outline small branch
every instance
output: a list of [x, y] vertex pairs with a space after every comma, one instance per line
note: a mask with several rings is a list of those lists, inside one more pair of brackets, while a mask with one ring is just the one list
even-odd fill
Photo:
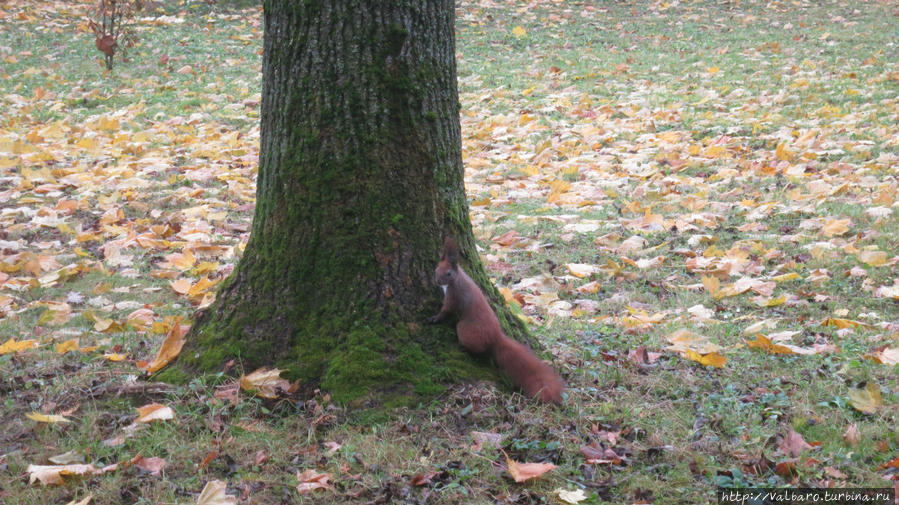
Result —
[[105, 384], [91, 390], [88, 395], [92, 398], [112, 394], [117, 397], [124, 395], [138, 394], [151, 395], [165, 395], [175, 392], [175, 388], [169, 384], [161, 382], [133, 382], [135, 383], [117, 384]]

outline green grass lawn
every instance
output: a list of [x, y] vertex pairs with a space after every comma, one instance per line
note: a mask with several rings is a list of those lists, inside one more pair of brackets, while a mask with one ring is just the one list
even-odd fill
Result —
[[[457, 7], [457, 54], [467, 191], [483, 259], [569, 383], [567, 404], [556, 409], [530, 403], [504, 384], [471, 384], [454, 388], [418, 407], [378, 414], [333, 404], [325, 390], [304, 402], [243, 397], [235, 404], [224, 394], [225, 374], [177, 387], [141, 386], [136, 361], [152, 359], [177, 317], [188, 318], [239, 257], [247, 238], [255, 195], [262, 46], [261, 9], [245, 4], [175, 2], [136, 21], [137, 44], [106, 73], [78, 2], [11, 0], [0, 5], [0, 341], [34, 340], [38, 347], [0, 355], [0, 502], [12, 504], [63, 504], [93, 496], [93, 503], [194, 503], [207, 480], [224, 480], [243, 503], [561, 503], [558, 491], [583, 490], [586, 503], [713, 503], [715, 487], [894, 487], [899, 465], [899, 392], [895, 362], [899, 341], [899, 224], [899, 110], [898, 7], [892, 2], [710, 2], [461, 2]], [[116, 469], [51, 486], [29, 483], [28, 465], [48, 465], [52, 459]], [[509, 478], [504, 453], [518, 462], [553, 463], [558, 468], [523, 484]], [[329, 474], [333, 489], [298, 495], [296, 475], [307, 470]], [[131, 428], [142, 405], [169, 405], [175, 418]], [[66, 414], [71, 423], [42, 423], [25, 417], [28, 413]], [[166, 460], [158, 476], [139, 457]], [[498, 445], [483, 441], [479, 432], [501, 435]]]

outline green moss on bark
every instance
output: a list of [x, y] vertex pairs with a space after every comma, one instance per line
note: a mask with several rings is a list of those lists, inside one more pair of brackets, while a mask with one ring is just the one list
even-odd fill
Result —
[[247, 372], [264, 365], [282, 368], [288, 378], [324, 389], [340, 402], [352, 402], [377, 396], [392, 403], [440, 392], [445, 384], [479, 378], [496, 378], [496, 372], [486, 359], [473, 359], [459, 347], [452, 327], [422, 325], [441, 305], [441, 294], [431, 278], [445, 235], [458, 237], [472, 277], [487, 290], [502, 324], [513, 339], [526, 335], [521, 324], [510, 313], [476, 257], [462, 179], [460, 135], [453, 42], [453, 2], [448, 0], [367, 3], [266, 0], [261, 143], [256, 212], [250, 240], [238, 266], [212, 306], [194, 324], [175, 369], [160, 376], [179, 380], [198, 372], [216, 372], [232, 358]]

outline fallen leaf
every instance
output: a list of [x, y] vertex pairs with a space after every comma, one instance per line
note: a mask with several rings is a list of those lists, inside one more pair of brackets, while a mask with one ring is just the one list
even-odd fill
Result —
[[306, 494], [318, 489], [333, 490], [333, 486], [327, 482], [331, 478], [330, 474], [324, 473], [318, 473], [314, 470], [310, 469], [301, 473], [297, 470], [297, 478], [300, 482], [297, 486], [297, 491], [301, 494]]
[[883, 403], [880, 387], [874, 382], [868, 381], [864, 388], [851, 388], [848, 393], [850, 404], [857, 410], [866, 414], [874, 414]]
[[554, 490], [561, 500], [567, 503], [572, 504], [576, 504], [588, 498], [583, 489], [570, 490], [559, 489]]
[[237, 505], [238, 501], [237, 497], [226, 494], [227, 483], [217, 480], [212, 480], [205, 485], [198, 498], [196, 505]]
[[290, 388], [290, 383], [285, 379], [280, 378], [281, 369], [272, 369], [260, 368], [250, 374], [241, 376], [239, 380], [240, 388], [245, 391], [251, 392], [255, 392], [256, 396], [264, 398], [273, 399], [277, 398], [279, 394], [279, 390], [286, 391]]
[[417, 474], [410, 479], [410, 485], [418, 487], [424, 486], [432, 483], [433, 478], [439, 474], [439, 472], [431, 472], [424, 474]]
[[711, 366], [717, 368], [721, 368], [726, 364], [727, 358], [716, 352], [701, 354], [689, 349], [685, 350], [685, 356], [689, 359], [697, 362], [705, 366]]
[[499, 448], [502, 444], [505, 435], [487, 432], [471, 431], [471, 435], [479, 448], [484, 446], [494, 448]]
[[30, 465], [26, 468], [29, 475], [29, 484], [39, 481], [44, 485], [60, 485], [64, 483], [63, 476], [81, 476], [87, 474], [93, 474], [98, 471], [92, 464], [72, 464], [70, 465]]
[[160, 476], [163, 468], [167, 465], [167, 461], [165, 459], [157, 457], [149, 457], [151, 458], [140, 457], [138, 460], [133, 462], [135, 466], [153, 475]]
[[847, 428], [844, 433], [842, 437], [847, 444], [851, 446], [856, 446], [860, 440], [860, 436], [857, 423], [851, 423]]
[[887, 253], [883, 251], [871, 250], [863, 250], [858, 253], [859, 260], [868, 265], [876, 267], [885, 265], [887, 263], [888, 257]]
[[580, 446], [580, 451], [584, 456], [588, 464], [608, 464], [619, 465], [623, 463], [624, 459], [616, 453], [610, 448], [605, 447], [601, 444], [595, 441], [588, 445]]
[[50, 423], [68, 423], [72, 421], [60, 415], [50, 415], [44, 414], [37, 412], [32, 412], [24, 415], [29, 419], [39, 422]]
[[507, 466], [508, 470], [515, 482], [523, 482], [530, 479], [538, 477], [555, 468], [556, 468], [556, 465], [549, 463], [519, 463], [512, 460], [506, 455]]
[[782, 438], [779, 446], [782, 452], [787, 456], [795, 458], [801, 456], [803, 451], [813, 449], [813, 446], [806, 442], [802, 436], [791, 427], [790, 427], [789, 432]]
[[38, 343], [34, 340], [27, 340], [17, 341], [13, 338], [9, 338], [4, 344], [0, 345], [0, 355], [7, 354], [37, 347]]
[[138, 418], [133, 422], [138, 423], [148, 423], [154, 421], [173, 420], [175, 416], [174, 410], [170, 407], [157, 403], [153, 403], [137, 408], [139, 413]]
[[154, 360], [148, 363], [143, 362], [138, 363], [138, 367], [148, 373], [154, 373], [165, 366], [180, 354], [182, 348], [185, 342], [184, 337], [191, 326], [180, 324], [180, 317], [175, 319]]

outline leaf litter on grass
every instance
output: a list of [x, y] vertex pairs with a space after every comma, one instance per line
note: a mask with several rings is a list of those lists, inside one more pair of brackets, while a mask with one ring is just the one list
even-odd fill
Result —
[[[738, 9], [708, 2], [647, 2], [639, 7], [537, 2], [531, 8], [486, 0], [459, 4], [458, 53], [466, 182], [476, 236], [505, 296], [529, 322], [553, 336], [551, 348], [569, 370], [573, 398], [595, 406], [596, 393], [579, 379], [609, 368], [634, 366], [649, 377], [674, 370], [687, 382], [714, 368], [698, 387], [709, 397], [710, 382], [728, 382], [725, 373], [767, 382], [752, 385], [736, 404], [743, 410], [758, 406], [763, 417], [729, 433], [721, 414], [676, 449], [687, 455], [711, 433], [738, 448], [762, 440], [753, 425], [780, 419], [771, 380], [753, 375], [760, 369], [798, 366], [816, 376], [868, 382], [865, 387], [832, 387], [833, 401], [816, 388], [801, 409], [848, 403], [840, 418], [856, 428], [848, 439], [881, 458], [896, 441], [866, 439], [873, 422], [895, 423], [895, 379], [899, 256], [895, 250], [899, 133], [896, 120], [899, 73], [882, 35], [887, 13], [852, 11], [846, 3], [747, 4]], [[260, 16], [258, 9], [232, 14], [210, 10], [201, 16], [182, 3], [173, 11], [139, 18], [136, 29], [143, 42], [115, 75], [102, 75], [88, 44], [79, 54], [85, 2], [11, 1], [1, 5], [3, 82], [0, 86], [0, 326], [5, 332], [1, 359], [18, 360], [56, 351], [58, 360], [137, 373], [161, 368], [180, 350], [181, 318], [212, 302], [216, 284], [229, 274], [247, 239], [254, 201], [258, 136]], [[576, 359], [596, 327], [610, 328], [617, 336], [595, 339], [606, 365]], [[219, 45], [204, 62], [185, 50], [203, 43], [183, 28], [194, 25]], [[830, 477], [787, 463], [777, 475], [808, 471], [803, 482], [817, 484]], [[782, 384], [797, 411], [803, 395], [791, 376]], [[624, 364], [608, 352], [649, 356]], [[715, 411], [714, 401], [702, 398], [695, 407]], [[629, 466], [640, 472], [639, 455], [629, 455]], [[636, 484], [629, 498], [644, 496]]]

